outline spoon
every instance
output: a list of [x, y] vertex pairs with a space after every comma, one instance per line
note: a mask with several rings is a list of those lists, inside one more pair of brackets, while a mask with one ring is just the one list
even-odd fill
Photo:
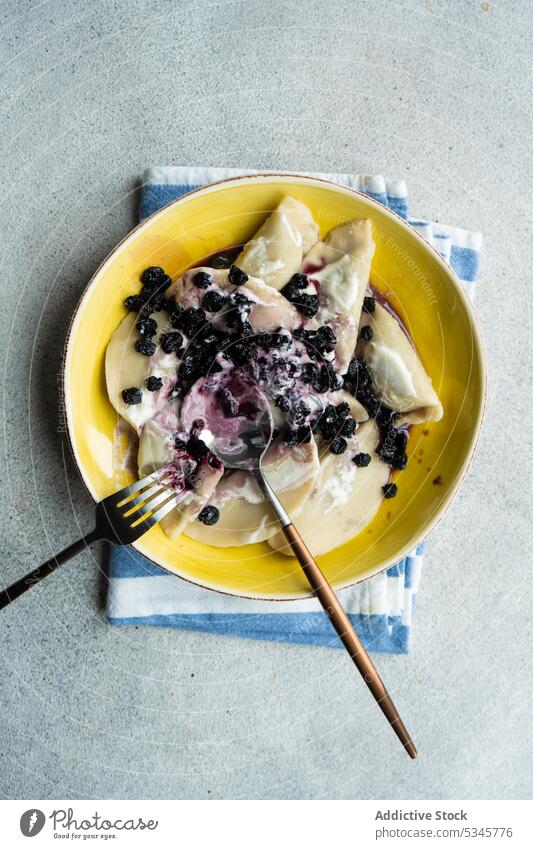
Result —
[[[209, 425], [220, 424], [214, 417], [213, 393], [206, 399], [206, 418], [195, 422], [197, 429], [203, 428], [199, 436], [228, 468], [244, 470], [252, 473], [280, 523], [283, 532], [310, 585], [332, 623], [333, 627], [385, 716], [411, 758], [415, 759], [417, 751], [378, 673], [333, 590], [306, 546], [263, 472], [262, 461], [273, 437], [273, 422], [271, 410], [266, 397], [256, 385], [248, 385], [247, 413], [225, 421], [226, 425], [232, 424], [221, 437], [212, 432], [220, 432], [218, 427]], [[185, 400], [182, 418], [198, 414], [198, 406], [193, 412], [186, 409], [187, 402]]]

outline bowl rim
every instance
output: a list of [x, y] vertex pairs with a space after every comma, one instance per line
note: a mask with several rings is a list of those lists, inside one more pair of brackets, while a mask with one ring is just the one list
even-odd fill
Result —
[[[431, 255], [449, 279], [468, 316], [474, 340], [474, 349], [478, 354], [480, 377], [481, 399], [468, 451], [461, 470], [434, 516], [425, 522], [420, 532], [420, 539], [414, 545], [419, 546], [441, 521], [448, 511], [466, 476], [477, 448], [486, 410], [487, 383], [486, 376], [486, 356], [480, 326], [471, 302], [458, 277], [432, 244], [406, 220], [377, 200], [353, 188], [341, 185], [329, 179], [290, 172], [267, 171], [228, 177], [194, 189], [169, 202], [141, 221], [118, 242], [100, 263], [83, 290], [68, 325], [63, 351], [61, 371], [61, 402], [65, 411], [66, 433], [71, 453], [83, 483], [94, 502], [99, 500], [75, 448], [73, 415], [70, 403], [69, 378], [72, 353], [72, 340], [82, 316], [84, 306], [90, 292], [113, 257], [157, 217], [164, 215], [169, 208], [186, 203], [191, 196], [209, 193], [229, 184], [254, 184], [264, 182], [276, 182], [280, 180], [301, 184], [325, 186], [340, 194], [359, 197], [363, 204], [390, 218], [420, 243], [421, 248]], [[313, 593], [267, 596], [257, 593], [231, 591], [224, 587], [195, 580], [189, 575], [172, 570], [153, 559], [144, 551], [138, 548], [139, 540], [131, 546], [150, 562], [171, 575], [195, 586], [232, 597], [260, 601], [283, 602], [300, 600], [310, 597]], [[355, 578], [343, 583], [331, 585], [336, 592], [348, 589], [383, 572], [406, 557], [413, 548], [413, 543], [402, 547], [394, 557]]]

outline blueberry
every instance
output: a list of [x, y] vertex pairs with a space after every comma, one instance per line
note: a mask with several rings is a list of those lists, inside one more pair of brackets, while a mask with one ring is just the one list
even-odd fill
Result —
[[200, 460], [207, 456], [209, 452], [208, 448], [203, 441], [195, 436], [191, 436], [187, 442], [186, 449], [190, 456], [197, 460]]
[[335, 438], [338, 434], [338, 429], [335, 423], [323, 423], [319, 425], [321, 436], [322, 434], [323, 438], [329, 442]]
[[229, 281], [232, 285], [239, 286], [244, 285], [248, 279], [248, 275], [243, 271], [235, 265], [232, 265], [229, 271]]
[[359, 467], [367, 467], [371, 461], [371, 455], [363, 452], [357, 454], [352, 458], [352, 462]]
[[284, 412], [288, 412], [290, 408], [290, 404], [289, 399], [282, 395], [277, 395], [274, 399], [275, 404], [280, 410]]
[[321, 421], [325, 424], [335, 424], [337, 420], [338, 415], [336, 407], [331, 404], [327, 404], [323, 412], [321, 417]]
[[242, 314], [245, 310], [248, 314], [252, 306], [252, 302], [247, 296], [244, 292], [238, 291], [233, 291], [229, 297], [229, 303], [231, 307], [237, 309], [238, 309]]
[[382, 487], [384, 493], [384, 497], [388, 499], [395, 497], [398, 491], [398, 486], [394, 483], [388, 483]]
[[128, 296], [124, 301], [124, 305], [128, 311], [139, 311], [143, 304], [143, 299], [137, 295], [132, 296]]
[[135, 349], [137, 352], [146, 356], [151, 356], [155, 353], [156, 349], [156, 345], [153, 341], [149, 339], [141, 338], [135, 342]]
[[367, 394], [361, 395], [357, 394], [357, 397], [363, 405], [368, 413], [370, 417], [376, 417], [379, 412], [381, 406], [379, 401], [371, 394]]
[[269, 336], [267, 346], [269, 349], [286, 350], [290, 349], [291, 343], [291, 337], [286, 333], [278, 331], [270, 334], [264, 334]]
[[148, 286], [155, 286], [159, 284], [166, 276], [164, 271], [161, 267], [153, 266], [148, 268], [142, 273], [141, 278], [143, 285]]
[[336, 344], [337, 340], [336, 336], [334, 332], [331, 327], [327, 325], [323, 325], [317, 329], [317, 339], [319, 346], [323, 349], [330, 349]]
[[199, 375], [197, 374], [198, 370], [198, 364], [193, 360], [189, 358], [184, 357], [181, 362], [179, 366], [177, 374], [180, 380], [191, 380]]
[[300, 400], [295, 405], [292, 412], [292, 417], [295, 423], [302, 424], [311, 411], [310, 408], [304, 401]]
[[368, 325], [365, 325], [361, 330], [360, 337], [365, 341], [370, 341], [373, 337], [373, 332], [372, 328]]
[[142, 393], [140, 389], [136, 387], [129, 387], [131, 388], [124, 389], [121, 394], [123, 400], [125, 404], [131, 405], [138, 404], [142, 402]]
[[166, 355], [175, 352], [182, 348], [183, 340], [183, 336], [178, 330], [173, 332], [169, 332], [161, 335], [160, 340], [161, 348]]
[[303, 289], [307, 288], [309, 282], [307, 274], [302, 273], [295, 273], [290, 279], [288, 285], [297, 289]]
[[357, 425], [355, 420], [351, 417], [347, 417], [343, 423], [340, 432], [343, 437], [349, 438], [353, 436], [356, 430]]
[[340, 421], [344, 420], [348, 415], [350, 411], [350, 405], [346, 402], [340, 402], [335, 408], [335, 414], [336, 418]]
[[146, 381], [146, 386], [148, 390], [152, 392], [161, 389], [163, 384], [163, 380], [159, 377], [155, 376], [149, 376]]
[[364, 298], [363, 305], [363, 310], [368, 313], [373, 313], [375, 310], [375, 301], [374, 297], [368, 296]]
[[347, 443], [345, 439], [340, 436], [336, 436], [331, 440], [329, 447], [330, 452], [336, 455], [339, 455], [345, 452], [347, 448]]
[[330, 388], [330, 373], [328, 367], [322, 366], [312, 384], [314, 390], [320, 394], [327, 392]]
[[292, 282], [293, 278], [282, 288], [281, 292], [302, 314], [309, 318], [313, 317], [317, 314], [319, 306], [317, 295], [304, 293], [300, 291], [302, 286]]
[[144, 303], [142, 310], [142, 317], [148, 317], [149, 314], [153, 312], [159, 312], [162, 308], [163, 298], [151, 291], [147, 292], [143, 290], [143, 295], [142, 295]]
[[157, 330], [157, 323], [154, 319], [148, 318], [146, 319], [142, 319], [136, 323], [136, 328], [139, 333], [142, 337], [151, 338], [156, 334]]
[[297, 431], [289, 430], [285, 433], [283, 439], [283, 443], [290, 447], [294, 446], [298, 444], [298, 435]]
[[406, 453], [396, 453], [393, 458], [391, 464], [393, 468], [400, 470], [404, 469], [406, 467], [408, 460]]
[[361, 359], [353, 359], [350, 363], [348, 370], [348, 375], [356, 382], [358, 389], [371, 385], [371, 376], [365, 361]]
[[313, 384], [319, 380], [320, 374], [320, 368], [314, 363], [307, 363], [302, 366], [301, 378], [306, 382]]
[[235, 365], [239, 366], [244, 365], [252, 360], [254, 356], [253, 350], [248, 346], [242, 343], [238, 343], [233, 345], [229, 348], [228, 353]]
[[206, 315], [203, 309], [199, 308], [190, 308], [185, 310], [181, 318], [180, 327], [191, 338], [192, 338], [203, 329], [206, 323]]
[[318, 313], [319, 305], [317, 295], [305, 294], [299, 295], [297, 300], [293, 301], [294, 305], [298, 311], [308, 318], [312, 318]]
[[220, 517], [220, 513], [217, 507], [210, 505], [208, 505], [202, 509], [198, 516], [198, 520], [204, 524], [208, 526], [213, 525], [217, 523]]
[[302, 444], [306, 444], [310, 442], [312, 437], [312, 431], [310, 427], [306, 425], [303, 425], [297, 428], [297, 435], [298, 443]]
[[226, 298], [221, 294], [215, 290], [211, 290], [205, 294], [202, 300], [202, 308], [208, 312], [218, 312], [226, 305]]
[[192, 281], [195, 287], [202, 289], [207, 289], [213, 282], [212, 278], [207, 272], [201, 271], [193, 275]]
[[163, 298], [161, 302], [161, 308], [171, 314], [176, 308], [176, 304], [173, 298]]
[[[396, 412], [385, 406], [381, 406], [377, 418], [378, 424], [385, 428], [389, 430], [393, 427], [394, 423], [399, 417], [399, 413]], [[394, 439], [396, 436], [396, 429], [393, 435]]]
[[379, 447], [378, 452], [379, 456], [385, 463], [392, 464], [395, 456], [394, 446], [386, 443]]

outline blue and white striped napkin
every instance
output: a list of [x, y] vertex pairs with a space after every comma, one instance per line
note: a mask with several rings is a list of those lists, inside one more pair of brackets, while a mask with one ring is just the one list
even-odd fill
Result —
[[[164, 626], [229, 636], [336, 647], [342, 647], [327, 618], [314, 598], [282, 603], [245, 599], [223, 595], [179, 580], [150, 563], [130, 547], [111, 547], [107, 612], [109, 622], [114, 625], [141, 625]], [[409, 651], [411, 627], [422, 567], [424, 545], [422, 543], [408, 556], [385, 572], [338, 594], [367, 650], [371, 651], [404, 654]], [[407, 188], [404, 180], [386, 180], [382, 177], [344, 174], [308, 174], [328, 179], [360, 191], [384, 204], [410, 223], [433, 245], [456, 272], [471, 298], [477, 281], [482, 234], [409, 217]], [[234, 169], [171, 167], [151, 167], [144, 174], [139, 214], [142, 219], [188, 191], [224, 178], [258, 172]]]

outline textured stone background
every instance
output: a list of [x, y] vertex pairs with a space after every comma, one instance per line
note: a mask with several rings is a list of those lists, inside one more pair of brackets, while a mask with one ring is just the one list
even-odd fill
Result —
[[484, 231], [486, 244], [476, 306], [487, 346], [490, 386], [486, 424], [476, 459], [462, 491], [431, 540], [417, 612], [412, 656], [379, 658], [379, 666], [419, 746], [419, 761], [406, 759], [343, 653], [233, 640], [162, 630], [113, 630], [105, 624], [101, 552], [80, 557], [0, 615], [3, 674], [0, 725], [0, 794], [6, 797], [223, 798], [529, 798], [533, 790], [530, 706], [532, 670], [530, 346], [531, 162], [530, 86], [531, 4], [520, 3], [267, 0], [83, 2], [4, 0], [0, 9], [1, 115], [1, 347], [5, 370], [0, 584], [8, 583], [90, 527], [92, 507], [68, 458], [64, 464], [57, 426], [56, 379], [66, 325], [84, 285], [102, 258], [134, 222], [136, 179], [148, 163], [197, 164], [378, 173], [407, 177], [416, 214]]

